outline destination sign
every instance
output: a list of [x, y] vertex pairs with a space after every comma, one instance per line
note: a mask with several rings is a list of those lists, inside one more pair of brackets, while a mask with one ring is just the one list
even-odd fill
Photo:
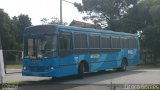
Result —
[[26, 29], [24, 34], [51, 34], [55, 32], [55, 30], [53, 26], [32, 26], [34, 27], [30, 27]]

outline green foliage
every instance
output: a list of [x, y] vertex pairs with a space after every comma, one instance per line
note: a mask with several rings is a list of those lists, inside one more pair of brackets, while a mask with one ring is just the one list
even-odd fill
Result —
[[155, 56], [155, 57], [159, 57], [160, 55], [159, 56], [160, 51], [160, 47], [159, 49], [160, 43], [160, 26], [158, 25], [154, 25], [156, 26], [149, 26], [144, 29], [144, 36], [143, 41], [145, 44], [143, 47], [151, 50]]
[[3, 9], [0, 9], [0, 33], [2, 44], [3, 49], [6, 50], [22, 50], [22, 43], [23, 38], [22, 35], [23, 37], [23, 32], [24, 28], [31, 25], [31, 19], [27, 16], [29, 15], [22, 15], [21, 13], [21, 15], [17, 17], [13, 17], [12, 19], [9, 17], [7, 13], [5, 13]]
[[[126, 14], [125, 18], [121, 19], [116, 22], [113, 23], [111, 28], [115, 28], [113, 29], [127, 32], [135, 33], [137, 31], [142, 31], [141, 44], [142, 49], [148, 50], [152, 52], [154, 54], [155, 58], [159, 57], [160, 49], [159, 50], [160, 43], [159, 38], [160, 40], [160, 16], [159, 18], [160, 14], [160, 1], [158, 0], [144, 0], [139, 3], [134, 7], [129, 10], [127, 16]], [[133, 30], [135, 31], [130, 31]], [[120, 23], [122, 24], [119, 24]], [[118, 26], [115, 26], [116, 25]]]
[[152, 17], [149, 12], [149, 8], [148, 4], [147, 4], [143, 2], [142, 2], [140, 3], [139, 3], [132, 8], [131, 7], [128, 11], [128, 13], [124, 16], [125, 17], [119, 20], [115, 20], [117, 21], [112, 22], [110, 28], [116, 31], [118, 30], [119, 31], [127, 32], [132, 33], [136, 33], [138, 31], [144, 30], [142, 29], [148, 26], [148, 25], [152, 25]]
[[[43, 24], [61, 24], [59, 19], [56, 17], [52, 17], [51, 19], [43, 18], [40, 20], [42, 23]], [[62, 22], [62, 25], [66, 25], [68, 23], [66, 22]]]
[[[2, 45], [3, 49], [7, 49], [10, 48], [10, 49], [14, 48], [14, 46], [10, 46], [15, 44], [14, 41], [13, 41], [12, 40], [15, 38], [11, 36], [10, 21], [10, 19], [7, 13], [4, 12], [3, 9], [0, 9], [0, 35], [1, 33], [0, 37], [1, 35]], [[11, 41], [12, 41], [13, 42], [9, 42]]]
[[137, 2], [137, 0], [82, 0], [83, 5], [76, 3], [75, 2], [75, 7], [77, 7], [77, 8], [80, 12], [85, 13], [88, 15], [82, 18], [86, 20], [90, 19], [91, 20], [96, 24], [97, 24], [97, 23], [102, 25], [103, 27], [107, 27], [109, 23], [113, 20], [118, 20], [122, 18], [126, 14], [128, 9], [132, 7], [130, 6], [134, 6]]
[[150, 10], [150, 15], [151, 13], [153, 23], [159, 25], [160, 25], [160, 5], [154, 5], [156, 6], [152, 6]]
[[[111, 22], [110, 23], [110, 27], [108, 27], [112, 30], [120, 32], [135, 33], [133, 34], [137, 33], [137, 30], [139, 27], [140, 24], [138, 22], [131, 20], [127, 18], [126, 18], [119, 20], [115, 20]], [[136, 29], [136, 28], [137, 28], [137, 29]]]
[[88, 14], [82, 19], [84, 19], [88, 20], [89, 19], [93, 21], [94, 23], [98, 23], [105, 26], [108, 30], [109, 29], [116, 31], [122, 32], [137, 33], [137, 31], [140, 31], [141, 32], [141, 36], [140, 41], [142, 46], [141, 46], [144, 51], [149, 51], [153, 53], [155, 57], [160, 57], [159, 52], [160, 54], [160, 48], [159, 50], [160, 42], [160, 0], [82, 0], [82, 4], [76, 3], [75, 4], [75, 5], [79, 11], [79, 12]]
[[[16, 25], [17, 23], [17, 32], [16, 36], [17, 38], [17, 42], [21, 44], [23, 43], [23, 34], [25, 27], [31, 26], [32, 25], [31, 21], [31, 17], [30, 19], [28, 15], [24, 15], [22, 14], [17, 17], [14, 17], [13, 19], [15, 23]], [[15, 18], [15, 19], [14, 20], [14, 18]]]

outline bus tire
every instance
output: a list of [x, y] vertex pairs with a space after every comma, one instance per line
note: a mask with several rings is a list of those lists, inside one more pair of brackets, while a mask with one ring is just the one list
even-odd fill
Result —
[[101, 70], [97, 72], [103, 73], [107, 71], [105, 70]]
[[126, 71], [127, 69], [127, 60], [123, 59], [125, 60], [122, 60], [122, 64], [121, 65], [122, 71]]
[[60, 80], [59, 79], [55, 77], [51, 77], [51, 80], [56, 81]]
[[116, 69], [118, 71], [119, 71], [123, 72], [127, 70], [127, 60], [125, 59], [123, 59], [121, 63], [121, 67]]
[[80, 63], [78, 70], [78, 77], [79, 79], [83, 79], [84, 77], [85, 67], [85, 63], [81, 62], [83, 63]]

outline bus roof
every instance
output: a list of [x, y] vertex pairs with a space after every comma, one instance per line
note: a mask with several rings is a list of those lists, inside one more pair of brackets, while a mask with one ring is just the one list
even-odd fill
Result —
[[42, 26], [46, 27], [47, 27], [47, 26], [61, 29], [65, 29], [66, 31], [66, 29], [72, 31], [78, 31], [89, 32], [93, 32], [107, 34], [112, 34], [119, 35], [132, 36], [138, 37], [138, 35], [136, 34], [127, 33], [123, 32], [117, 32], [109, 30], [96, 29], [90, 28], [84, 28], [72, 26], [68, 26], [53, 24], [50, 24], [46, 25], [41, 25], [31, 26], [24, 29], [27, 29], [37, 27], [44, 27]]
[[57, 28], [62, 28], [63, 30], [63, 28], [72, 30], [73, 31], [77, 31], [90, 32], [94, 32], [106, 34], [110, 34], [121, 35], [133, 36], [138, 37], [138, 35], [136, 34], [127, 33], [123, 32], [117, 32], [110, 30], [94, 29], [95, 28], [84, 28], [72, 26], [56, 25], [59, 27]]

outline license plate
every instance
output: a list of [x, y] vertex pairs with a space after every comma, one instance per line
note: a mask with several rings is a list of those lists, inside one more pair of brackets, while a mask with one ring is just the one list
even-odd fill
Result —
[[32, 75], [35, 76], [39, 75], [39, 73], [33, 72]]

